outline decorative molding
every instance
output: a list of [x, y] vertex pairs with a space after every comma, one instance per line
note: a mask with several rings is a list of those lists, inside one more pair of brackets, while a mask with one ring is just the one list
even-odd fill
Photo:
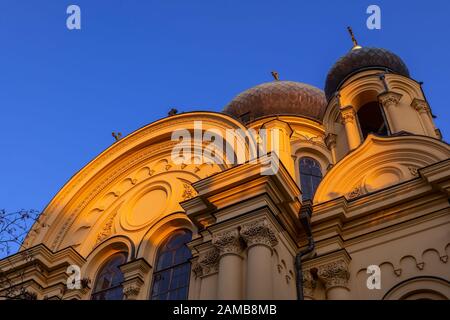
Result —
[[429, 111], [429, 107], [426, 101], [421, 99], [414, 98], [411, 104], [411, 105], [417, 112], [421, 113], [425, 113]]
[[346, 106], [348, 107], [341, 108], [340, 117], [341, 123], [345, 125], [347, 123], [352, 123], [355, 121], [356, 115], [354, 108], [351, 106]]
[[418, 177], [419, 176], [418, 169], [417, 167], [412, 166], [408, 166], [408, 169], [412, 176]]
[[201, 253], [199, 257], [198, 262], [202, 268], [202, 276], [205, 276], [218, 272], [218, 264], [220, 253], [218, 249], [214, 247], [210, 249], [203, 253]]
[[187, 183], [183, 183], [184, 191], [182, 195], [183, 201], [185, 201], [195, 197], [197, 194], [197, 193], [191, 185]]
[[325, 138], [325, 143], [327, 147], [329, 150], [333, 149], [336, 145], [337, 134], [329, 133]]
[[311, 273], [311, 270], [304, 270], [303, 273], [303, 277], [302, 284], [304, 296], [312, 299], [314, 295], [314, 291], [317, 286], [317, 280], [314, 279]]
[[389, 107], [398, 105], [403, 95], [395, 92], [389, 91], [384, 93], [383, 93], [378, 96], [379, 101], [385, 108], [389, 108]]
[[212, 242], [215, 247], [219, 249], [221, 256], [227, 254], [235, 254], [239, 255], [242, 252], [243, 246], [242, 240], [237, 229], [229, 231], [226, 231], [213, 235], [213, 238]]
[[116, 216], [118, 212], [117, 210], [109, 215], [101, 231], [98, 233], [94, 247], [96, 246], [107, 238], [112, 234], [114, 219]]
[[196, 278], [201, 277], [203, 274], [203, 268], [201, 264], [197, 261], [192, 263], [192, 270]]
[[246, 243], [248, 247], [255, 245], [265, 245], [271, 248], [277, 244], [278, 242], [276, 235], [272, 228], [271, 228], [267, 219], [264, 218], [259, 220], [253, 221], [245, 224], [241, 227], [240, 234], [243, 239]]
[[363, 186], [359, 185], [353, 188], [353, 189], [347, 196], [348, 199], [352, 199], [360, 196], [364, 194]]
[[318, 275], [319, 279], [323, 282], [327, 290], [334, 287], [347, 287], [349, 278], [350, 278], [350, 274], [348, 268], [348, 264], [343, 260], [339, 260], [320, 266], [318, 269]]

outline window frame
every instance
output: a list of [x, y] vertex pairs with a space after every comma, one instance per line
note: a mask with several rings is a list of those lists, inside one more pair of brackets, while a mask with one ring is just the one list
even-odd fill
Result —
[[[155, 270], [152, 275], [152, 282], [150, 287], [149, 300], [156, 300], [153, 298], [165, 294], [169, 294], [170, 292], [184, 288], [187, 288], [187, 295], [189, 291], [191, 269], [191, 265], [190, 258], [192, 257], [192, 253], [185, 261], [179, 263], [173, 264], [164, 268], [158, 269], [159, 260], [163, 253], [173, 251], [163, 251], [164, 248], [166, 248], [170, 241], [174, 240], [177, 233], [186, 232], [180, 236], [190, 235], [190, 239], [188, 242], [192, 240], [192, 231], [188, 229], [177, 229], [172, 232], [159, 244], [155, 260]], [[186, 286], [180, 287], [174, 289], [170, 289], [170, 285], [173, 278], [173, 272], [178, 268], [185, 265], [189, 266], [188, 267], [187, 276], [187, 282]], [[171, 278], [168, 286], [168, 290], [154, 294], [154, 289], [156, 278], [157, 276], [166, 272], [171, 270]], [[181, 246], [177, 249], [174, 250], [176, 251], [183, 247]], [[186, 241], [183, 245], [186, 245]], [[164, 300], [170, 300], [169, 298]]]
[[[96, 288], [99, 284], [100, 278], [98, 277], [102, 276], [103, 271], [117, 258], [120, 256], [124, 257], [123, 258], [123, 262], [119, 265], [117, 267], [119, 271], [122, 275], [122, 278], [124, 278], [123, 272], [120, 270], [119, 266], [127, 262], [128, 255], [127, 252], [116, 252], [107, 258], [98, 270], [97, 274], [96, 275], [94, 284], [90, 300], [97, 300], [99, 299], [94, 299], [94, 297], [103, 293], [114, 290], [123, 286], [123, 284], [124, 280], [113, 286], [109, 287], [105, 289], [101, 289], [97, 291], [95, 291]], [[122, 291], [122, 298], [119, 300], [123, 300], [124, 295]], [[109, 300], [107, 299], [100, 299], [103, 300]]]
[[[313, 157], [307, 155], [305, 156], [299, 157], [298, 162], [299, 177], [300, 187], [302, 191], [302, 200], [313, 200], [314, 197], [320, 183], [323, 179], [323, 175], [322, 166], [319, 160], [318, 160]], [[317, 167], [320, 173], [320, 176], [315, 175], [311, 173], [312, 174], [306, 173], [302, 173], [302, 160], [304, 159], [308, 159], [313, 161]], [[304, 177], [306, 176], [311, 177], [312, 189], [311, 197], [309, 198], [305, 198], [304, 195], [303, 190], [304, 192], [304, 187], [302, 183], [302, 176]], [[313, 182], [312, 177], [320, 178], [319, 182], [314, 186]]]

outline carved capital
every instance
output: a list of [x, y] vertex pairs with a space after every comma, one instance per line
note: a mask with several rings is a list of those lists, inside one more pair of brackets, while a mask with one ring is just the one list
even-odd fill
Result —
[[317, 280], [314, 279], [312, 275], [310, 270], [307, 270], [303, 271], [303, 279], [302, 283], [303, 291], [304, 296], [313, 299], [314, 295], [314, 291], [317, 285]]
[[351, 123], [353, 123], [355, 120], [356, 115], [355, 111], [352, 106], [348, 106], [341, 108], [341, 120], [342, 124]]
[[243, 248], [242, 241], [239, 234], [239, 231], [237, 230], [225, 231], [214, 235], [212, 242], [215, 247], [219, 249], [220, 255], [231, 254], [240, 254]]
[[123, 288], [124, 299], [127, 300], [135, 300], [139, 299], [139, 296], [140, 290], [144, 283], [140, 278], [135, 278], [126, 281], [122, 284]]
[[202, 275], [205, 276], [213, 273], [218, 272], [219, 251], [218, 249], [214, 247], [200, 254], [198, 261], [202, 269]]
[[429, 111], [429, 107], [426, 101], [423, 101], [425, 100], [414, 98], [411, 104], [411, 105], [417, 112], [421, 113], [425, 113]]
[[318, 275], [319, 279], [323, 282], [327, 290], [333, 287], [347, 287], [348, 281], [350, 276], [347, 263], [343, 260], [339, 260], [320, 266], [318, 270]]
[[203, 274], [203, 268], [199, 262], [198, 261], [194, 261], [192, 265], [192, 270], [196, 278], [199, 277], [201, 277]]
[[272, 228], [271, 228], [267, 219], [262, 219], [254, 221], [245, 224], [241, 227], [240, 234], [246, 243], [248, 247], [255, 245], [265, 245], [270, 248], [274, 246], [278, 243], [275, 233]]
[[329, 133], [325, 138], [325, 143], [328, 149], [330, 149], [330, 150], [336, 146], [336, 141], [337, 135], [335, 134]]
[[384, 93], [383, 93], [378, 96], [379, 101], [385, 108], [389, 108], [389, 107], [398, 105], [403, 95], [395, 92], [389, 91]]

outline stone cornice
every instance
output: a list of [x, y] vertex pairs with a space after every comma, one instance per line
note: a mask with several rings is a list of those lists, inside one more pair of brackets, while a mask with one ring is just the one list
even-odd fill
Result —
[[261, 171], [271, 159], [263, 157], [256, 163], [247, 163], [216, 174], [195, 183], [194, 186], [199, 195], [192, 199], [186, 201], [181, 204], [189, 217], [199, 228], [204, 228], [205, 221], [209, 224], [218, 223], [219, 212], [228, 211], [226, 219], [231, 219], [234, 211], [236, 215], [242, 214], [240, 207], [245, 206], [248, 212], [248, 204], [253, 203], [253, 211], [268, 206], [273, 208], [273, 214], [277, 216], [285, 229], [290, 233], [291, 237], [295, 239], [301, 228], [298, 218], [300, 203], [299, 199], [300, 191], [297, 185], [285, 168], [281, 164], [277, 173], [273, 175], [261, 175]]

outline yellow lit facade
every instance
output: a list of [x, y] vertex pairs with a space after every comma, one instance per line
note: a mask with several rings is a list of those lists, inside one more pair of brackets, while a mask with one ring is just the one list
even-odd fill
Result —
[[[349, 71], [343, 74], [330, 73], [327, 81], [328, 95], [306, 85], [277, 80], [241, 94], [222, 112], [196, 112], [176, 114], [149, 124], [116, 142], [73, 176], [48, 205], [25, 239], [23, 252], [0, 261], [0, 268], [16, 276], [14, 285], [24, 285], [39, 298], [81, 299], [102, 298], [145, 299], [158, 298], [221, 299], [298, 299], [296, 280], [300, 273], [303, 299], [449, 299], [450, 209], [448, 198], [450, 189], [450, 149], [433, 122], [432, 113], [419, 83], [408, 76], [394, 54], [373, 48], [356, 48], [345, 56], [338, 69]], [[213, 129], [225, 135], [226, 130], [279, 129], [277, 156], [282, 164], [274, 175], [261, 175], [261, 168], [268, 161], [263, 156], [258, 162], [233, 165], [225, 153], [218, 156], [225, 161], [217, 164], [194, 161], [178, 164], [172, 162], [171, 153], [177, 142], [171, 139], [172, 132], [183, 129], [193, 132], [196, 121], [201, 121], [203, 132]], [[77, 289], [67, 289], [68, 266], [79, 265], [81, 278], [91, 280], [90, 284]], [[109, 262], [116, 272], [114, 285], [101, 289], [98, 284]], [[296, 256], [310, 245], [302, 215], [310, 223], [314, 244], [313, 249], [302, 256], [300, 268], [295, 262]], [[367, 268], [377, 266], [380, 271], [380, 288], [369, 289]], [[176, 246], [176, 239], [189, 239], [186, 250]], [[24, 252], [29, 253], [37, 263], [29, 265], [23, 257]], [[239, 148], [249, 148], [247, 141], [238, 141]], [[378, 60], [362, 59], [366, 55], [378, 55]], [[163, 262], [170, 255], [171, 263]]]

